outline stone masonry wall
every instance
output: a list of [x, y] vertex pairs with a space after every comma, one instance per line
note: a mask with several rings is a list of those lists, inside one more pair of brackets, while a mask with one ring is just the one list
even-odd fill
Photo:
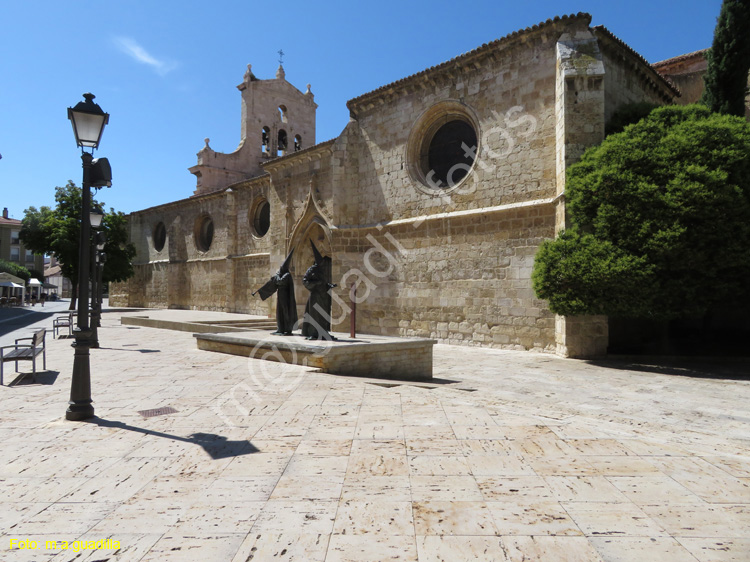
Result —
[[[552, 196], [555, 190], [554, 152], [555, 40], [555, 34], [537, 33], [500, 51], [496, 56], [477, 61], [478, 68], [459, 68], [449, 75], [434, 77], [410, 90], [354, 109], [360, 135], [349, 146], [357, 152], [358, 174], [350, 179], [356, 182], [356, 189], [350, 184], [339, 194], [349, 212], [340, 218], [343, 224], [368, 224], [451, 211], [482, 208]], [[468, 177], [459, 188], [446, 197], [441, 193], [433, 194], [410, 173], [409, 144], [419, 132], [411, 132], [424, 114], [442, 103], [454, 104], [464, 109], [477, 123], [478, 159]]]
[[[339, 227], [333, 234], [335, 281], [341, 285], [337, 292], [347, 303], [349, 285], [363, 275], [358, 294], [368, 298], [357, 306], [358, 331], [383, 334], [432, 337], [442, 342], [519, 349], [554, 350], [554, 317], [533, 293], [531, 277], [534, 255], [543, 240], [554, 236], [555, 214], [551, 202], [556, 190], [555, 145], [555, 48], [558, 32], [529, 33], [522, 42], [510, 43], [493, 55], [457, 69], [448, 76], [434, 76], [405, 92], [353, 108], [355, 122], [350, 124], [347, 138], [349, 150], [355, 152], [359, 172], [337, 191]], [[478, 158], [466, 180], [453, 191], [431, 194], [410, 169], [410, 145], [421, 132], [419, 127], [441, 103], [465, 112], [477, 127]], [[333, 318], [344, 331], [349, 321], [334, 304]], [[386, 252], [398, 259], [392, 263]], [[399, 247], [407, 253], [399, 257]]]
[[530, 280], [533, 258], [541, 242], [554, 234], [554, 210], [551, 204], [420, 222], [408, 222], [384, 227], [356, 228], [334, 231], [334, 282], [339, 284], [332, 315], [337, 329], [347, 332], [349, 319], [341, 303], [349, 303], [349, 289], [352, 283], [357, 284], [357, 330], [363, 333], [430, 337], [446, 343], [489, 346], [502, 348], [548, 350], [554, 347], [554, 317], [546, 308], [546, 304], [534, 296]]
[[240, 312], [265, 316], [275, 316], [275, 299], [269, 299], [264, 302], [257, 296], [251, 296], [253, 292], [263, 285], [269, 278], [271, 269], [268, 255], [259, 255], [245, 258], [240, 258], [234, 261], [235, 268], [234, 273], [234, 290], [232, 300], [228, 305], [228, 309], [233, 312]]
[[[250, 295], [269, 277], [269, 250], [272, 244], [270, 236], [258, 237], [252, 228], [253, 212], [258, 201], [268, 199], [268, 178], [242, 183], [224, 192], [202, 197], [196, 197], [132, 214], [130, 222], [131, 239], [136, 245], [135, 276], [127, 282], [114, 287], [112, 303], [118, 305], [236, 311], [267, 315], [269, 305]], [[213, 239], [208, 251], [202, 251], [196, 243], [196, 223], [204, 216], [209, 216], [214, 224]], [[165, 225], [167, 236], [163, 249], [158, 252], [154, 246], [153, 235], [156, 226], [160, 221]], [[277, 206], [272, 212], [272, 218], [285, 212]]]
[[660, 105], [673, 101], [676, 96], [666, 88], [664, 84], [655, 83], [650, 71], [634, 60], [635, 55], [627, 52], [613, 44], [611, 39], [598, 33], [599, 42], [602, 59], [606, 71], [604, 75], [605, 107], [605, 124], [609, 120], [617, 109], [624, 105], [642, 102], [648, 102]]

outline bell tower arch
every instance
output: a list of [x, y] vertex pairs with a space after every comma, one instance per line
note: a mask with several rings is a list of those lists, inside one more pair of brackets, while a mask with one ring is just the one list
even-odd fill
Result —
[[287, 81], [284, 69], [280, 63], [274, 79], [259, 79], [252, 73], [252, 66], [248, 65], [242, 81], [237, 87], [241, 94], [241, 139], [238, 147], [233, 153], [219, 153], [210, 148], [208, 138], [205, 147], [197, 154], [199, 163], [188, 170], [197, 177], [195, 196], [223, 189], [233, 183], [263, 174], [261, 167], [262, 162], [301, 150], [315, 144], [316, 111], [317, 107], [309, 83], [304, 93]]

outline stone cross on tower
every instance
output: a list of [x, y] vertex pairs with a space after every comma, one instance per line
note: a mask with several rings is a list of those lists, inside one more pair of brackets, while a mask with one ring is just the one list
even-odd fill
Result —
[[280, 65], [283, 64], [283, 57], [285, 53], [284, 53], [282, 49], [281, 48], [278, 52], [279, 56], [279, 63]]

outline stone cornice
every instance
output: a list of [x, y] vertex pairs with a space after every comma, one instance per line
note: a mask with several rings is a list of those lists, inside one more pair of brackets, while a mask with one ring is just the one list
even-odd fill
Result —
[[266, 174], [237, 182], [226, 187], [206, 194], [197, 195], [148, 208], [135, 211], [129, 214], [142, 214], [162, 211], [181, 206], [185, 204], [193, 204], [197, 202], [201, 202], [206, 201], [224, 196], [228, 190], [242, 189], [255, 187], [260, 184], [268, 182], [270, 176]]
[[439, 213], [386, 221], [377, 223], [358, 225], [338, 225], [330, 227], [333, 230], [354, 230], [395, 226], [410, 224], [415, 225], [415, 229], [425, 221], [440, 220], [455, 218], [469, 218], [480, 215], [511, 211], [526, 208], [553, 205], [564, 198], [564, 192], [554, 197], [487, 207], [457, 211]]

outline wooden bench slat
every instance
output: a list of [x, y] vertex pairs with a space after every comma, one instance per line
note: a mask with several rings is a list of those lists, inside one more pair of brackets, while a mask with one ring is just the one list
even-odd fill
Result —
[[13, 360], [21, 358], [30, 358], [34, 356], [42, 353], [42, 348], [39, 348], [35, 350], [29, 349], [15, 350], [3, 356], [4, 360]]

